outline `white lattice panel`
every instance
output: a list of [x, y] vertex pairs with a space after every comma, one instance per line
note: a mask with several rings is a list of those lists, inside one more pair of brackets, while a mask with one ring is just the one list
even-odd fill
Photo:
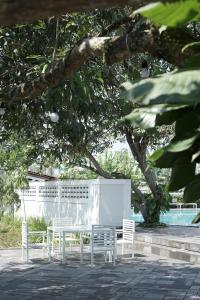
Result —
[[[89, 198], [89, 187], [87, 186], [62, 186], [61, 189], [61, 198], [65, 200], [65, 201], [68, 200], [71, 202], [76, 203], [80, 203], [85, 202], [86, 204]], [[75, 200], [77, 201], [74, 201]]]
[[57, 186], [39, 186], [39, 197], [42, 198], [40, 197], [45, 198], [54, 198], [58, 197], [58, 190]]
[[22, 197], [26, 198], [27, 201], [34, 200], [36, 198], [36, 194], [37, 190], [36, 186], [31, 186], [33, 187], [26, 188], [22, 190], [20, 190], [19, 194], [22, 199]]

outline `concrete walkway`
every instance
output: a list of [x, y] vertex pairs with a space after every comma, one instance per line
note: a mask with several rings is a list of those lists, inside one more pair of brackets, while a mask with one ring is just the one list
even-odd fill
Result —
[[199, 227], [185, 226], [175, 226], [177, 225], [169, 226], [168, 224], [168, 226], [160, 228], [151, 228], [153, 229], [142, 228], [138, 226], [137, 225], [136, 231], [140, 234], [147, 234], [156, 236], [156, 235], [164, 238], [165, 237], [171, 239], [181, 240], [193, 242], [200, 243], [200, 229]]
[[103, 299], [116, 300], [136, 300], [149, 299], [153, 300], [162, 299], [182, 299], [186, 300], [191, 299], [195, 300], [200, 298], [200, 268], [195, 266], [173, 260], [161, 259], [153, 256], [149, 258], [136, 255], [135, 259], [120, 259], [115, 268], [110, 264], [106, 264], [98, 261], [97, 265], [93, 269], [89, 265], [89, 260], [82, 265], [79, 264], [79, 260], [73, 258], [63, 265], [55, 262], [50, 264], [41, 260], [34, 260], [29, 264], [22, 263], [20, 259], [21, 250], [0, 250], [0, 300], [30, 300], [34, 299], [43, 300], [51, 299], [60, 300], [78, 300], [82, 299], [93, 300]]

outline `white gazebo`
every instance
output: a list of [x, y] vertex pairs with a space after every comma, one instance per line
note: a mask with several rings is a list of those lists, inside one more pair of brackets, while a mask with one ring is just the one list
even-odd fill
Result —
[[117, 180], [111, 179], [96, 179], [94, 180], [77, 180], [53, 181], [33, 182], [29, 183], [29, 187], [19, 192], [22, 202], [21, 210], [18, 213], [22, 215], [24, 214], [28, 217], [43, 217], [47, 220], [51, 220], [56, 217], [65, 218], [69, 217], [72, 218], [74, 224], [103, 224], [121, 226], [123, 218], [130, 218], [131, 214], [131, 181], [122, 179]]

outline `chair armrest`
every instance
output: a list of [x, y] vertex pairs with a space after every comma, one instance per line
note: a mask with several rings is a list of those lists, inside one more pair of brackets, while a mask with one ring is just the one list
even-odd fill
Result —
[[29, 235], [36, 235], [40, 236], [41, 234], [41, 236], [45, 235], [46, 237], [47, 233], [46, 231], [31, 231], [30, 230]]
[[119, 233], [123, 233], [123, 229], [117, 229], [115, 230], [117, 234]]

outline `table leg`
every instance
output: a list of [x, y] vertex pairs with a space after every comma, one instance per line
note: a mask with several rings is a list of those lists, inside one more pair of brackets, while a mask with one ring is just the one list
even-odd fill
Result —
[[83, 261], [83, 237], [81, 232], [80, 234], [80, 258], [81, 264]]
[[63, 232], [63, 236], [62, 239], [63, 237], [62, 246], [62, 261], [64, 264], [65, 260], [65, 232]]
[[61, 233], [59, 233], [59, 256], [61, 253]]
[[51, 261], [51, 242], [52, 244], [51, 237], [51, 231], [49, 230], [47, 230], [47, 238], [48, 252], [48, 257], [50, 263]]

